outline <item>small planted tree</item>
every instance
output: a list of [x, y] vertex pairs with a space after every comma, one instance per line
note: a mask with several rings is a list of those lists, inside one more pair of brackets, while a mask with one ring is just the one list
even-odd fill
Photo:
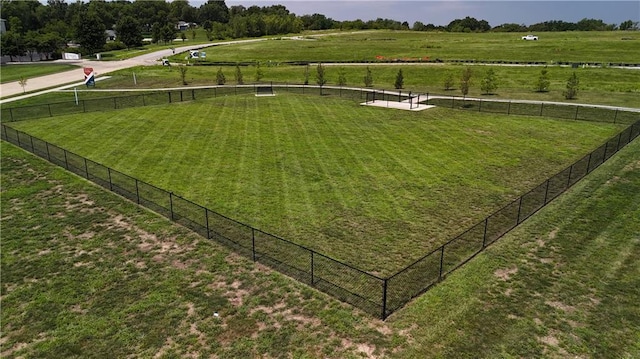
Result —
[[402, 69], [398, 69], [400, 70], [397, 73], [396, 78], [394, 84], [395, 89], [402, 89], [404, 86], [404, 79]]
[[327, 83], [327, 79], [325, 75], [325, 70], [323, 65], [321, 64], [323, 63], [319, 63], [317, 66], [316, 71], [316, 79], [317, 83], [319, 86], [323, 86]]
[[224, 73], [222, 72], [222, 68], [220, 67], [216, 75], [216, 81], [217, 85], [224, 85], [226, 81]]
[[496, 89], [497, 89], [497, 85], [495, 72], [494, 70], [490, 68], [486, 73], [484, 78], [482, 79], [481, 88], [482, 92], [483, 90], [483, 94], [493, 94]]
[[347, 83], [346, 74], [344, 68], [340, 68], [338, 74], [338, 80], [337, 82], [339, 86], [345, 86]]
[[466, 67], [463, 71], [461, 79], [460, 87], [461, 93], [465, 96], [468, 94], [471, 83], [472, 72], [470, 68]]
[[309, 83], [309, 65], [308, 63], [305, 67], [304, 78], [304, 85], [308, 85]]
[[539, 92], [548, 92], [549, 90], [550, 82], [548, 78], [548, 71], [546, 68], [542, 69], [536, 85], [536, 91]]
[[366, 68], [366, 73], [364, 77], [364, 81], [365, 87], [372, 87], [373, 85], [373, 80], [372, 73], [368, 65]]
[[182, 85], [187, 85], [186, 76], [188, 69], [188, 67], [186, 66], [180, 66], [178, 67]]
[[444, 82], [444, 87], [445, 91], [449, 91], [453, 89], [454, 83], [453, 75], [452, 73], [448, 73], [445, 77]]
[[185, 32], [183, 30], [180, 35], [182, 42], [185, 42], [187, 38], [187, 36]]
[[240, 85], [244, 84], [243, 79], [243, 75], [240, 67], [237, 63], [235, 71], [235, 73], [234, 77], [237, 84]]
[[255, 72], [255, 80], [256, 82], [260, 82], [264, 76], [264, 73], [259, 62], [256, 63]]
[[566, 89], [563, 94], [564, 94], [565, 99], [575, 99], [577, 96], [579, 84], [579, 80], [575, 72], [574, 72], [571, 77], [567, 80]]
[[25, 88], [27, 84], [27, 78], [26, 78], [23, 76], [21, 76], [18, 82], [19, 84], [22, 88], [24, 93], [26, 92]]

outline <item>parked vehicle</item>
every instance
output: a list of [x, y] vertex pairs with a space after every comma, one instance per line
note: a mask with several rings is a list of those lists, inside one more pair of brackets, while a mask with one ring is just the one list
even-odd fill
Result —
[[533, 35], [529, 34], [529, 35], [524, 36], [523, 35], [522, 40], [531, 40], [535, 41], [538, 40], [538, 36]]

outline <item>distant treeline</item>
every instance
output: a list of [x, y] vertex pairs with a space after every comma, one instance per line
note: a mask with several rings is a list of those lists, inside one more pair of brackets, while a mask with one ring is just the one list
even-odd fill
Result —
[[0, 11], [6, 31], [1, 36], [2, 55], [17, 56], [28, 54], [55, 54], [65, 50], [68, 44], [74, 42], [82, 46], [81, 52], [89, 53], [120, 48], [140, 46], [144, 37], [150, 37], [153, 43], [172, 42], [176, 37], [195, 38], [195, 28], [203, 28], [209, 40], [298, 33], [304, 30], [351, 29], [378, 29], [459, 32], [483, 32], [496, 31], [509, 32], [638, 30], [638, 23], [630, 20], [617, 24], [606, 24], [602, 20], [584, 19], [576, 23], [560, 21], [549, 21], [528, 26], [519, 24], [504, 24], [493, 27], [486, 21], [468, 17], [451, 21], [447, 26], [437, 26], [417, 21], [412, 24], [389, 19], [337, 21], [320, 14], [297, 16], [281, 5], [245, 7], [241, 5], [227, 6], [224, 1], [210, 0], [198, 7], [191, 6], [187, 0], [159, 1], [84, 1], [67, 2], [63, 0], [48, 0], [46, 4], [36, 0], [0, 0]]

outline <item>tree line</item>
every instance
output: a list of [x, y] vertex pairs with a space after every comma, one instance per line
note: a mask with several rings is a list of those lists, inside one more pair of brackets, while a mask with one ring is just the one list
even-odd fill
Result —
[[[410, 26], [408, 22], [382, 18], [367, 21], [359, 20], [337, 21], [318, 13], [299, 16], [292, 13], [283, 5], [245, 7], [241, 5], [227, 6], [225, 1], [209, 0], [198, 7], [192, 6], [187, 0], [159, 1], [97, 0], [68, 2], [64, 0], [49, 0], [44, 4], [37, 0], [0, 0], [0, 11], [8, 29], [1, 37], [2, 54], [12, 56], [43, 54], [49, 57], [59, 55], [71, 42], [80, 45], [80, 52], [88, 54], [120, 48], [140, 47], [144, 37], [149, 37], [153, 43], [170, 43], [179, 35], [184, 40], [188, 35], [177, 28], [178, 21], [182, 21], [203, 28], [209, 40], [231, 38], [254, 37], [292, 33], [299, 33], [304, 30], [351, 29], [355, 30], [376, 29], [456, 32], [591, 31], [638, 30], [640, 25], [630, 19], [619, 24], [608, 24], [596, 19], [584, 19], [575, 23], [560, 21], [548, 21], [527, 26], [520, 24], [507, 23], [493, 27], [485, 20], [479, 20], [468, 16], [463, 19], [455, 19], [445, 26], [438, 26], [417, 21]], [[107, 43], [106, 30], [113, 30], [118, 38], [115, 42]], [[189, 30], [194, 38], [196, 32]]]

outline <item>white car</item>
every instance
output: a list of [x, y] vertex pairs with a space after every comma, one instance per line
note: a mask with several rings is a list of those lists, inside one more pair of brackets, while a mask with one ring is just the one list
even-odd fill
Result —
[[522, 40], [532, 40], [534, 41], [538, 40], [538, 36], [532, 35], [527, 35], [522, 37]]

